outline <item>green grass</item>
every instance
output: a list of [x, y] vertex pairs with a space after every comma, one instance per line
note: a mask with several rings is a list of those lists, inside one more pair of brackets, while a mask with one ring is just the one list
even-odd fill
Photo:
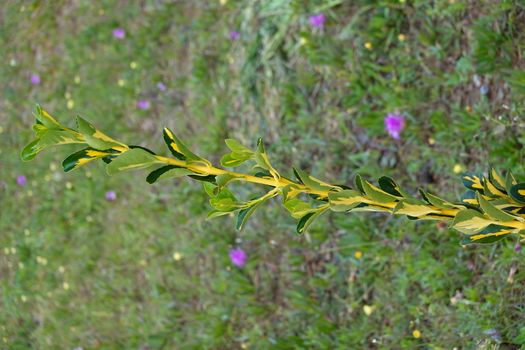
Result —
[[[242, 232], [236, 232], [232, 217], [205, 220], [209, 205], [200, 184], [183, 180], [147, 185], [141, 172], [106, 177], [102, 164], [91, 164], [72, 173], [62, 174], [60, 163], [74, 148], [46, 152], [30, 163], [21, 163], [18, 153], [31, 138], [32, 110], [36, 101], [64, 122], [79, 114], [125, 142], [163, 150], [162, 126], [172, 128], [198, 152], [217, 163], [227, 150], [222, 139], [232, 137], [252, 146], [262, 136], [274, 165], [289, 177], [294, 164], [331, 183], [349, 183], [357, 171], [370, 180], [386, 173], [414, 194], [420, 185], [453, 200], [461, 195], [461, 182], [453, 170], [456, 165], [472, 171], [485, 171], [489, 163], [525, 178], [523, 135], [525, 104], [525, 7], [521, 1], [373, 1], [229, 0], [223, 5], [218, 1], [146, 1], [133, 5], [109, 1], [46, 2], [12, 1], [0, 4], [0, 127], [0, 349], [376, 349], [525, 349], [525, 302], [523, 253], [515, 253], [516, 236], [493, 245], [459, 246], [460, 235], [431, 222], [417, 222], [375, 214], [329, 214], [320, 219], [304, 237], [295, 235], [295, 224], [277, 201], [270, 201], [251, 218]], [[383, 116], [398, 109], [408, 118], [401, 141], [392, 140], [384, 130]], [[235, 268], [228, 259], [228, 249], [239, 245], [250, 255], [246, 268]], [[324, 30], [310, 28], [309, 15], [324, 12], [328, 18]], [[114, 39], [111, 33], [116, 26], [126, 29], [125, 40]], [[141, 99], [151, 100], [151, 110], [139, 111], [135, 103]], [[28, 80], [32, 72], [41, 75], [42, 83], [33, 87]], [[103, 196], [109, 190], [117, 191], [117, 201], [109, 202]], [[16, 185], [16, 176], [25, 174], [29, 183], [23, 187]], [[231, 29], [242, 33], [239, 41], [229, 40]], [[160, 81], [169, 87], [164, 93], [155, 86]], [[481, 85], [489, 88], [488, 94], [480, 94]]]

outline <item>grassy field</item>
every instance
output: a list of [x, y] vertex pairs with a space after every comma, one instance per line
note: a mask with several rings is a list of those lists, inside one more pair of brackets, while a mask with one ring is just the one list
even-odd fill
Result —
[[[262, 136], [274, 165], [289, 177], [294, 165], [332, 183], [350, 184], [356, 172], [371, 180], [388, 174], [413, 194], [421, 186], [452, 200], [460, 197], [462, 188], [458, 173], [465, 170], [485, 172], [490, 163], [501, 170], [510, 169], [521, 179], [525, 179], [524, 147], [525, 107], [525, 5], [522, 1], [412, 0], [316, 0], [48, 1], [8, 1], [0, 3], [0, 349], [525, 349], [525, 263], [516, 236], [493, 245], [460, 246], [461, 235], [436, 222], [416, 222], [380, 214], [329, 214], [318, 220], [304, 237], [295, 234], [295, 224], [276, 199], [259, 210], [240, 233], [230, 216], [205, 221], [210, 206], [200, 184], [183, 179], [147, 185], [144, 171], [107, 177], [100, 161], [64, 175], [60, 163], [75, 147], [63, 147], [41, 154], [30, 164], [20, 161], [20, 150], [32, 139], [33, 110], [36, 102], [71, 127], [77, 113], [118, 139], [165, 152], [161, 128], [168, 125], [195, 150], [217, 164], [227, 149], [222, 140], [232, 137], [252, 146]], [[403, 114], [407, 124], [397, 141], [385, 131], [384, 118], [389, 113]], [[236, 246], [247, 252], [247, 266], [235, 267], [227, 254]], [[325, 14], [325, 24], [311, 24], [311, 16]]]

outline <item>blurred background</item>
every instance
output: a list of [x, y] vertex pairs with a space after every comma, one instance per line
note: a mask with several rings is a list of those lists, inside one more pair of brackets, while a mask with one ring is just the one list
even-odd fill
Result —
[[[227, 151], [223, 139], [234, 138], [251, 147], [262, 136], [274, 166], [289, 178], [295, 165], [330, 183], [350, 184], [356, 172], [371, 180], [387, 174], [413, 194], [421, 186], [452, 200], [463, 192], [459, 174], [465, 170], [484, 172], [490, 163], [500, 170], [510, 169], [524, 179], [525, 11], [524, 1], [410, 0], [333, 0], [29, 1], [6, 0], [0, 6], [0, 349], [519, 349], [524, 343], [525, 281], [524, 256], [516, 236], [492, 245], [460, 246], [461, 235], [436, 222], [416, 222], [380, 214], [329, 214], [318, 220], [304, 237], [295, 234], [295, 223], [276, 199], [259, 210], [239, 233], [231, 216], [205, 221], [209, 202], [200, 184], [183, 178], [147, 185], [144, 171], [107, 177], [101, 161], [64, 174], [60, 162], [78, 148], [66, 146], [47, 151], [28, 164], [19, 159], [20, 150], [32, 139], [33, 110], [36, 102], [71, 128], [77, 113], [122, 142], [143, 145], [167, 155], [161, 129], [168, 125], [195, 151], [216, 163]], [[231, 249], [241, 250], [247, 255], [231, 259]], [[247, 185], [235, 189], [245, 194]]]

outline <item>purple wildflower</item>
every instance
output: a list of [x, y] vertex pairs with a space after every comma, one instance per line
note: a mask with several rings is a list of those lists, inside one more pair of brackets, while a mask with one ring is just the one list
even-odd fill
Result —
[[147, 100], [139, 100], [137, 103], [137, 108], [141, 109], [142, 110], [146, 110], [150, 109], [151, 105], [149, 101]]
[[516, 244], [514, 248], [515, 252], [520, 253], [522, 250], [522, 248], [520, 244], [518, 244], [520, 243]]
[[167, 87], [166, 86], [163, 82], [158, 82], [156, 86], [157, 86], [157, 88], [161, 91], [166, 91]]
[[310, 16], [309, 18], [309, 22], [312, 27], [317, 28], [323, 28], [326, 20], [326, 16], [322, 13], [319, 14]]
[[115, 191], [109, 191], [105, 193], [105, 196], [106, 200], [111, 201], [112, 201], [116, 200], [117, 196]]
[[397, 114], [389, 113], [385, 118], [384, 122], [386, 131], [395, 139], [399, 139], [400, 138], [400, 134], [403, 130], [405, 127], [405, 118], [401, 115]]
[[247, 258], [247, 254], [240, 248], [238, 248], [230, 250], [229, 255], [231, 261], [235, 266], [239, 267], [243, 267], [246, 263]]
[[40, 75], [32, 73], [34, 74], [31, 74], [30, 79], [31, 84], [35, 85], [39, 85], [41, 81]]
[[21, 175], [17, 177], [17, 184], [20, 186], [24, 186], [28, 183], [27, 182], [26, 176], [22, 175]]
[[120, 39], [124, 39], [126, 34], [125, 35], [125, 30], [122, 28], [117, 28], [112, 31], [112, 33], [114, 38]]
[[240, 33], [236, 31], [231, 31], [230, 34], [230, 39], [235, 41], [236, 40], [240, 39]]

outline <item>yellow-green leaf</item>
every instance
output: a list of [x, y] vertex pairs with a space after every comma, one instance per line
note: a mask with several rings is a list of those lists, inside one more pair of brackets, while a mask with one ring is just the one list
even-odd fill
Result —
[[65, 159], [62, 163], [63, 168], [65, 172], [68, 172], [88, 163], [88, 162], [108, 156], [115, 155], [119, 153], [119, 152], [112, 149], [102, 151], [91, 148], [86, 148], [72, 154]]
[[114, 159], [111, 163], [106, 166], [106, 168], [108, 175], [112, 175], [122, 171], [142, 169], [150, 167], [156, 164], [160, 163], [155, 156], [148, 152], [140, 148], [135, 148], [127, 151], [123, 153]]
[[170, 129], [164, 128], [163, 134], [165, 142], [172, 153], [176, 158], [192, 163], [201, 163], [207, 166], [211, 167], [211, 163], [207, 160], [197, 155], [190, 150]]
[[482, 231], [486, 227], [495, 222], [487, 216], [482, 214], [475, 210], [471, 209], [466, 209], [460, 211], [456, 216], [451, 226], [453, 228], [463, 233], [468, 234], [473, 234]]
[[483, 177], [478, 174], [469, 172], [463, 174], [462, 177], [463, 184], [468, 188], [475, 191], [482, 191], [483, 189], [482, 178]]
[[21, 156], [22, 160], [27, 161], [31, 160], [39, 153], [48, 147], [57, 145], [79, 143], [84, 143], [83, 139], [78, 137], [78, 135], [67, 130], [50, 129], [46, 129], [39, 132], [39, 138], [26, 145], [22, 151]]
[[360, 177], [360, 175], [356, 175], [356, 180], [360, 183], [363, 190], [368, 197], [374, 201], [380, 203], [389, 203], [398, 202], [399, 198], [391, 194], [390, 194], [375, 186]]
[[91, 147], [95, 149], [102, 150], [106, 150], [112, 148], [122, 152], [126, 151], [128, 149], [127, 145], [117, 141], [98, 130], [91, 124], [84, 119], [78, 116], [77, 121], [78, 130], [84, 137], [87, 144]]
[[312, 189], [319, 191], [328, 191], [336, 189], [340, 189], [339, 187], [331, 185], [308, 174], [302, 170], [294, 167], [294, 171], [299, 180], [306, 186]]
[[308, 203], [303, 201], [296, 198], [288, 200], [284, 203], [284, 207], [290, 212], [291, 216], [297, 219], [302, 217], [309, 213], [313, 212], [317, 209], [310, 207], [312, 206]]
[[441, 212], [430, 205], [418, 200], [412, 199], [406, 199], [399, 201], [393, 210], [393, 214], [402, 214], [407, 215], [413, 217], [420, 217], [431, 214], [438, 214]]
[[511, 215], [496, 207], [487, 200], [483, 198], [483, 196], [478, 193], [478, 201], [483, 212], [493, 219], [500, 221], [509, 221], [518, 220], [522, 221], [524, 219]]
[[438, 208], [445, 209], [460, 208], [464, 208], [464, 206], [454, 204], [450, 202], [440, 198], [432, 194], [421, 190], [420, 192], [429, 203], [434, 206]]
[[302, 234], [303, 234], [314, 221], [317, 218], [324, 213], [328, 209], [328, 205], [325, 205], [314, 209], [316, 210], [307, 214], [301, 218], [300, 219], [297, 226], [297, 233]]
[[510, 189], [509, 193], [512, 198], [513, 199], [517, 202], [521, 204], [525, 204], [525, 183], [518, 183], [520, 184], [513, 185]]
[[271, 164], [269, 160], [268, 155], [266, 154], [263, 142], [261, 138], [259, 138], [257, 144], [257, 152], [254, 153], [254, 158], [257, 164], [257, 166], [270, 172], [271, 175], [274, 179], [279, 180], [281, 176], [280, 175], [277, 171]]
[[352, 190], [344, 190], [336, 192], [329, 192], [328, 196], [330, 204], [330, 210], [337, 212], [348, 211], [356, 207], [361, 203], [369, 203], [370, 201], [364, 197], [358, 191]]
[[505, 191], [505, 179], [492, 167], [490, 167], [488, 172], [489, 180], [496, 188], [502, 191]]
[[37, 105], [34, 114], [37, 120], [44, 126], [48, 129], [52, 129], [59, 130], [65, 129], [61, 124], [39, 105]]
[[479, 232], [471, 235], [465, 235], [463, 241], [462, 239], [462, 244], [481, 243], [493, 243], [501, 239], [510, 234], [518, 232], [519, 230], [511, 227], [501, 226], [503, 225], [490, 224], [486, 228]]

